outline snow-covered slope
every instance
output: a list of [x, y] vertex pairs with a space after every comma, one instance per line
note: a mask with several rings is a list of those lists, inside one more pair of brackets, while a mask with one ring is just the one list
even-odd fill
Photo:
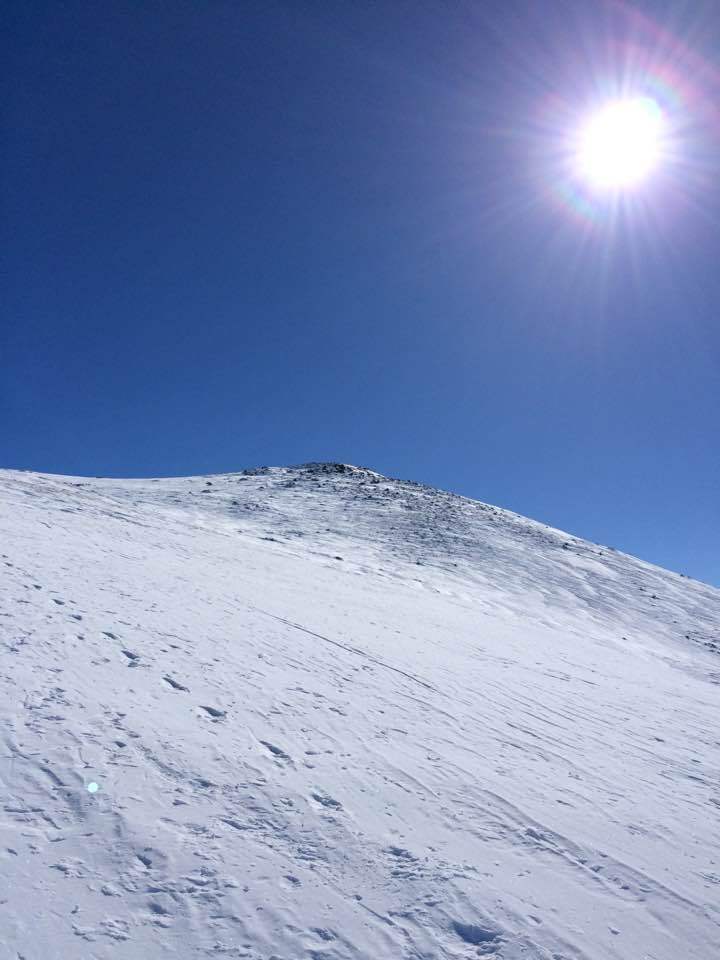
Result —
[[223, 476], [152, 481], [84, 480], [5, 471], [0, 476], [0, 955], [15, 960], [243, 957], [258, 960], [441, 960], [490, 956], [496, 960], [714, 960], [720, 953], [720, 591], [499, 509], [351, 466], [310, 464]]

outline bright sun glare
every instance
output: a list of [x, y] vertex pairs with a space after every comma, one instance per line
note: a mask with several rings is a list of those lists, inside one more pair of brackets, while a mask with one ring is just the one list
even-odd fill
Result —
[[576, 155], [577, 168], [579, 175], [595, 188], [614, 190], [624, 189], [637, 185], [655, 168], [661, 157], [663, 124], [663, 115], [657, 103], [651, 98], [639, 97], [609, 103], [590, 118], [580, 132]]

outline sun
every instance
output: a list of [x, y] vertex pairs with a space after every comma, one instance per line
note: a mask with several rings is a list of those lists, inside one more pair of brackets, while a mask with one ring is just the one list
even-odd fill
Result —
[[576, 173], [593, 188], [615, 191], [636, 187], [656, 168], [662, 157], [663, 114], [656, 101], [646, 96], [610, 102], [590, 117], [579, 133], [575, 153]]

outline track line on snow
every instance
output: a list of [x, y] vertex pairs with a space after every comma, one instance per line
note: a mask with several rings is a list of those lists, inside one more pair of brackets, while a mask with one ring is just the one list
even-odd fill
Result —
[[440, 694], [440, 690], [427, 682], [413, 675], [376, 658], [364, 651], [325, 636], [270, 612], [254, 606], [248, 608], [282, 623], [339, 648], [363, 658], [390, 671], [397, 673], [431, 691]]

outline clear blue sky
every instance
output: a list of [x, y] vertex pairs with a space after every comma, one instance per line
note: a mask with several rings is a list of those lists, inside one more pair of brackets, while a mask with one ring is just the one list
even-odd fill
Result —
[[[719, 81], [720, 7], [712, 0], [603, 5], [599, 0], [311, 2], [24, 2], [5, 9], [2, 180], [3, 301], [0, 334], [0, 462], [3, 466], [73, 474], [142, 476], [231, 471], [252, 465], [331, 459], [357, 463], [489, 501], [720, 585], [720, 250]], [[560, 160], [570, 123], [629, 74], [647, 76], [673, 125], [676, 154], [640, 193], [612, 210], [609, 199], [579, 195]]]

